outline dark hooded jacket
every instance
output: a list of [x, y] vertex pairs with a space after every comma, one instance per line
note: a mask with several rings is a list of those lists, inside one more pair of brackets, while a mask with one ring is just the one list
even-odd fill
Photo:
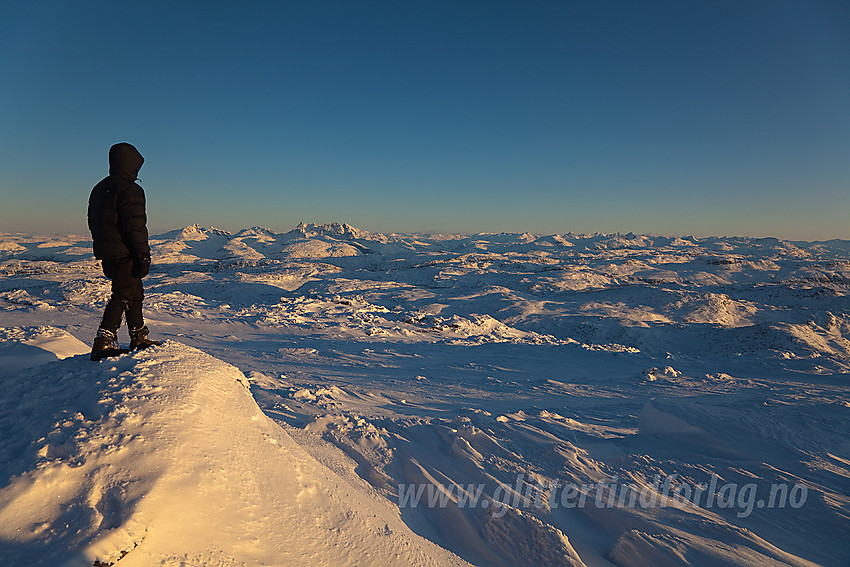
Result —
[[102, 260], [111, 260], [123, 258], [137, 259], [150, 256], [146, 224], [145, 197], [143, 189], [135, 182], [144, 159], [135, 147], [130, 144], [122, 142], [111, 147], [109, 153], [109, 175], [97, 184], [91, 192], [88, 208], [88, 223], [92, 236], [95, 257]]

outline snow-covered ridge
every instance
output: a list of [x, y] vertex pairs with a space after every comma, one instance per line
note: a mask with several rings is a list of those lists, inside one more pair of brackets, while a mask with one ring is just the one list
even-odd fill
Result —
[[301, 222], [296, 228], [286, 234], [294, 236], [298, 235], [308, 238], [319, 236], [330, 236], [336, 238], [351, 240], [357, 239], [386, 241], [387, 237], [381, 234], [374, 234], [354, 227], [345, 223], [339, 223], [319, 224]]
[[234, 367], [180, 343], [172, 342], [148, 351], [93, 365], [83, 355], [0, 378], [0, 456], [0, 548], [6, 565], [109, 566], [120, 560], [120, 566], [180, 565], [196, 567], [227, 565], [369, 564], [376, 565], [461, 565], [466, 563], [409, 530], [387, 502], [374, 498], [362, 483], [344, 479], [317, 462], [259, 409], [248, 391], [246, 377]]
[[[709, 261], [718, 255], [727, 256], [734, 254], [750, 256], [756, 253], [776, 253], [804, 258], [825, 254], [850, 252], [848, 241], [836, 240], [824, 242], [793, 242], [770, 238], [666, 236], [607, 234], [599, 233], [587, 234], [537, 235], [530, 233], [491, 233], [443, 235], [435, 234], [386, 234], [369, 232], [344, 223], [329, 223], [321, 224], [301, 222], [292, 230], [279, 233], [265, 227], [249, 227], [233, 233], [212, 227], [203, 227], [197, 224], [151, 236], [154, 254], [158, 263], [187, 263], [199, 261], [211, 262], [235, 259], [281, 259], [339, 257], [371, 254], [390, 255], [405, 252], [428, 250], [460, 251], [487, 253], [503, 253], [536, 251], [540, 254], [555, 254], [571, 247], [576, 254], [602, 254], [618, 257], [642, 250], [664, 250], [688, 257], [702, 255]], [[43, 259], [78, 261], [90, 258], [90, 240], [82, 236], [44, 236], [0, 233], [0, 258]]]

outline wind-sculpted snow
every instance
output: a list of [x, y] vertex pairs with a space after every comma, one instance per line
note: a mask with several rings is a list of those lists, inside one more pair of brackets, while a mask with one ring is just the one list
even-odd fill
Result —
[[[314, 458], [343, 478], [368, 483], [374, 499], [393, 504], [410, 530], [476, 565], [844, 565], [850, 554], [850, 409], [847, 378], [850, 361], [850, 246], [846, 241], [792, 242], [766, 238], [577, 234], [480, 234], [474, 235], [374, 234], [343, 224], [302, 224], [287, 233], [254, 226], [234, 233], [196, 226], [152, 236], [153, 266], [146, 284], [146, 315], [154, 337], [176, 339], [236, 366], [246, 374], [258, 406]], [[110, 289], [84, 238], [5, 235], [0, 240], [0, 313], [8, 342], [70, 335], [89, 343]], [[242, 504], [263, 498], [252, 492]]]
[[0, 552], [6, 565], [34, 565], [75, 567], [112, 565], [148, 567], [154, 565], [209, 566], [337, 564], [408, 565], [460, 565], [464, 562], [412, 533], [393, 512], [391, 506], [321, 466], [264, 414], [247, 392], [248, 382], [237, 368], [179, 343], [167, 342], [163, 346], [94, 365], [84, 355], [44, 365], [13, 375], [0, 375], [4, 395], [0, 404], [0, 467]]

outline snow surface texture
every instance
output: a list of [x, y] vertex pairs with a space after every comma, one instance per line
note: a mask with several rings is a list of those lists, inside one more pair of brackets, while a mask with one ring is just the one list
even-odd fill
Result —
[[234, 367], [188, 346], [170, 341], [160, 348], [94, 365], [84, 356], [21, 373], [4, 384], [3, 432], [19, 431], [16, 439], [4, 445], [5, 476], [12, 480], [0, 494], [0, 537], [5, 538], [3, 560], [15, 565], [50, 565], [85, 566], [120, 561], [122, 566], [178, 565], [389, 564], [430, 565], [453, 562], [448, 553], [409, 531], [387, 503], [351, 486], [307, 454], [255, 404], [243, 374]]
[[[152, 237], [154, 266], [146, 282], [146, 317], [154, 338], [172, 339], [159, 348], [100, 363], [88, 362], [86, 353], [110, 289], [84, 238], [0, 235], [0, 436], [0, 556], [20, 558], [20, 564], [119, 565], [455, 564], [498, 565], [847, 565], [850, 554], [850, 406], [848, 401], [850, 242], [809, 243], [747, 238], [677, 238], [629, 235], [381, 235], [342, 225], [301, 225], [286, 234], [255, 227], [234, 234], [195, 226]], [[766, 505], [776, 485], [793, 493], [787, 506]], [[715, 481], [714, 500], [686, 496]]]

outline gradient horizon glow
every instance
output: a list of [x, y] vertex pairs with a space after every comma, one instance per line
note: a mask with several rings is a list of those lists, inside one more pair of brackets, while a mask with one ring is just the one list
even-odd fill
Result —
[[86, 233], [85, 212], [89, 190], [107, 173], [107, 148], [120, 140], [135, 144], [147, 160], [139, 175], [148, 197], [149, 226], [153, 234], [195, 223], [231, 230], [258, 225], [285, 232], [300, 222], [343, 222], [375, 232], [630, 232], [651, 234], [773, 236], [795, 240], [850, 238], [847, 218], [850, 194], [850, 2], [765, 0], [700, 2], [603, 0], [598, 2], [415, 1], [202, 3], [198, 2], [10, 2], [0, 17], [0, 232]]

